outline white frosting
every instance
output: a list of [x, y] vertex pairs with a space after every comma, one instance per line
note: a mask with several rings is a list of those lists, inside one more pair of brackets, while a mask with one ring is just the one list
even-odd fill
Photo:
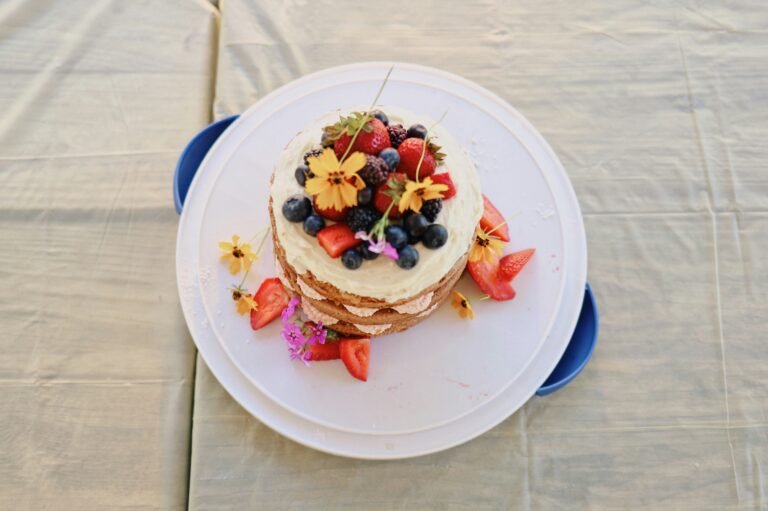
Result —
[[339, 322], [337, 319], [318, 310], [316, 308], [306, 301], [302, 301], [301, 306], [302, 309], [309, 319], [315, 322], [322, 322], [323, 325], [331, 325]]
[[[300, 275], [310, 270], [319, 281], [329, 282], [342, 291], [392, 302], [417, 295], [443, 278], [469, 248], [482, 212], [482, 200], [479, 179], [475, 167], [467, 153], [441, 125], [434, 127], [433, 134], [447, 156], [444, 163], [436, 172], [450, 171], [451, 177], [457, 188], [457, 196], [444, 202], [438, 221], [448, 229], [449, 236], [447, 244], [435, 251], [419, 246], [420, 261], [412, 270], [402, 270], [385, 256], [366, 262], [361, 270], [355, 271], [345, 268], [338, 259], [331, 259], [318, 244], [317, 239], [304, 233], [301, 223], [291, 223], [280, 213], [283, 202], [291, 195], [305, 193], [294, 177], [294, 171], [305, 153], [319, 144], [322, 127], [338, 120], [339, 110], [323, 116], [307, 126], [289, 142], [277, 161], [274, 179], [270, 192], [275, 213], [275, 230], [288, 262]], [[433, 125], [432, 120], [392, 107], [382, 107], [393, 123]]]
[[429, 292], [414, 300], [398, 306], [392, 307], [395, 311], [401, 314], [415, 314], [422, 311], [428, 307], [432, 300], [434, 292]]
[[389, 324], [371, 325], [366, 325], [354, 324], [355, 327], [361, 331], [367, 333], [371, 335], [376, 335], [382, 333], [388, 329], [393, 325]]
[[318, 292], [313, 288], [304, 282], [301, 278], [297, 278], [298, 286], [300, 288], [304, 295], [316, 300], [323, 300], [326, 298]]
[[367, 308], [357, 307], [349, 305], [343, 305], [347, 310], [353, 314], [360, 317], [369, 317], [376, 313], [380, 309], [374, 308]]
[[418, 317], [423, 317], [427, 316], [433, 312], [438, 306], [440, 304], [434, 304], [433, 306], [426, 310], [418, 314]]

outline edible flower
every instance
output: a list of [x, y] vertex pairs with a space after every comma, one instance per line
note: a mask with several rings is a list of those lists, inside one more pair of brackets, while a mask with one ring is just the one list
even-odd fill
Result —
[[457, 310], [458, 315], [462, 318], [473, 320], [474, 318], [474, 313], [470, 301], [464, 295], [459, 292], [454, 290], [452, 293], [452, 307]]
[[232, 292], [232, 298], [235, 302], [237, 312], [241, 315], [249, 314], [251, 310], [255, 310], [258, 308], [258, 304], [246, 289], [240, 286], [234, 286], [231, 288]]
[[323, 327], [322, 322], [315, 323], [311, 322], [307, 322], [304, 326], [304, 331], [306, 332], [308, 339], [307, 343], [311, 345], [320, 344], [325, 344], [326, 339], [327, 335], [327, 330]]
[[421, 209], [424, 201], [435, 199], [439, 199], [443, 197], [443, 192], [448, 190], [448, 185], [433, 183], [431, 177], [425, 177], [421, 182], [413, 181], [408, 181], [405, 185], [405, 190], [400, 199], [398, 206], [400, 213], [410, 209], [418, 213]]
[[469, 258], [469, 262], [476, 262], [484, 260], [492, 264], [497, 257], [501, 255], [503, 247], [503, 242], [497, 237], [491, 234], [493, 231], [487, 232], [478, 226], [475, 235], [475, 240], [470, 251]]
[[232, 275], [236, 275], [244, 267], [246, 271], [250, 270], [252, 263], [258, 260], [258, 255], [253, 252], [250, 244], [246, 243], [240, 244], [240, 237], [233, 234], [231, 242], [220, 242], [219, 246], [224, 252], [221, 257], [221, 260], [227, 262], [229, 271]]
[[357, 191], [365, 188], [365, 183], [358, 173], [365, 165], [367, 160], [364, 154], [360, 152], [354, 152], [341, 163], [332, 149], [327, 148], [318, 156], [308, 158], [309, 167], [314, 177], [306, 181], [305, 188], [308, 194], [316, 197], [318, 207], [322, 209], [333, 209], [340, 212], [346, 207], [357, 206]]
[[[369, 234], [364, 231], [359, 231], [355, 234], [355, 238], [367, 242], [370, 251], [378, 254], [382, 254], [393, 260], [399, 259], [399, 255], [396, 249], [388, 242], [386, 240], [383, 234], [383, 230], [382, 228], [380, 234]], [[371, 233], [377, 230], [375, 226]]]

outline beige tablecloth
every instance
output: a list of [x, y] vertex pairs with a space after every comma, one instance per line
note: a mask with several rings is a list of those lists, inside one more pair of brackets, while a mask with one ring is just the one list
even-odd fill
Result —
[[[4, 285], [0, 289], [0, 509], [163, 509], [184, 507], [197, 510], [264, 509], [494, 510], [499, 509], [768, 510], [768, 223], [768, 11], [760, 0], [693, 2], [585, 1], [390, 2], [239, 0], [221, 2], [221, 28], [213, 5], [206, 2], [7, 2], [0, 5], [0, 274]], [[169, 185], [174, 161], [185, 140], [207, 121], [212, 102], [216, 118], [240, 112], [268, 92], [310, 71], [361, 60], [392, 60], [422, 63], [460, 74], [503, 96], [535, 124], [560, 156], [572, 180], [584, 212], [590, 252], [589, 279], [596, 291], [602, 321], [597, 351], [584, 373], [563, 391], [531, 401], [507, 421], [475, 441], [439, 454], [396, 462], [353, 461], [318, 453], [280, 437], [243, 411], [218, 384], [192, 348], [177, 302], [173, 267], [175, 222]]]

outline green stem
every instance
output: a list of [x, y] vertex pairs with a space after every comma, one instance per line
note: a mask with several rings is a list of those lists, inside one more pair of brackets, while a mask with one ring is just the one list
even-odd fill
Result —
[[383, 90], [395, 66], [389, 67], [389, 69], [373, 101], [365, 115], [362, 122], [356, 131], [348, 147], [341, 158], [340, 163], [344, 161], [348, 155], [361, 130], [364, 128], [372, 117], [371, 113]]
[[447, 114], [447, 109], [438, 120], [430, 126], [425, 137], [423, 146], [419, 161], [417, 165], [416, 172], [416, 182], [419, 183], [419, 176], [420, 168], [422, 164], [427, 148], [429, 135], [433, 128], [443, 121]]

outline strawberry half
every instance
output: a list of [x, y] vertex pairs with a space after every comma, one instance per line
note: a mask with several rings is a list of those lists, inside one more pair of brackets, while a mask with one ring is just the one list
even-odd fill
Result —
[[477, 262], [468, 262], [467, 269], [479, 288], [493, 299], [499, 301], [510, 300], [514, 298], [516, 294], [509, 281], [500, 279], [498, 275], [499, 261], [495, 260], [492, 264], [482, 259]]
[[447, 172], [443, 172], [438, 174], [433, 174], [431, 177], [433, 183], [438, 184], [443, 184], [447, 186], [448, 190], [441, 192], [443, 195], [443, 199], [449, 199], [455, 196], [457, 192], [456, 187], [451, 178], [450, 174]]
[[480, 225], [483, 230], [487, 232], [493, 231], [493, 234], [505, 242], [509, 242], [510, 240], [508, 225], [506, 224], [503, 216], [500, 212], [485, 195], [483, 195], [484, 209], [483, 214], [480, 221]]
[[[406, 177], [403, 173], [392, 173], [387, 181], [379, 185], [376, 189], [374, 197], [374, 206], [377, 211], [383, 215], [386, 212], [393, 200], [393, 199], [389, 194], [392, 190], [392, 185], [405, 187]], [[394, 219], [400, 219], [402, 215], [396, 203], [390, 211], [389, 218]]]
[[310, 361], [320, 361], [335, 360], [340, 358], [340, 343], [335, 341], [326, 341], [325, 344], [318, 344], [310, 345], [309, 349], [310, 353]]
[[340, 356], [349, 373], [354, 377], [362, 381], [367, 381], [369, 364], [370, 348], [370, 338], [357, 338], [353, 339], [350, 338], [338, 340]]
[[326, 227], [319, 231], [317, 235], [319, 244], [325, 249], [329, 256], [333, 258], [338, 258], [348, 249], [355, 247], [361, 241], [355, 238], [355, 234], [346, 224], [338, 223]]
[[278, 278], [270, 278], [263, 281], [254, 296], [256, 302], [258, 307], [250, 312], [250, 322], [253, 330], [257, 330], [268, 324], [276, 318], [289, 303], [290, 297], [284, 288], [281, 282]]
[[339, 222], [344, 220], [346, 215], [350, 208], [351, 207], [345, 207], [340, 211], [333, 208], [324, 209], [319, 207], [317, 203], [317, 195], [313, 199], [313, 205], [315, 210], [317, 214], [324, 218], [334, 221]]
[[398, 167], [398, 171], [406, 173], [411, 180], [416, 180], [416, 172], [423, 150], [424, 152], [424, 157], [418, 173], [419, 180], [429, 176], [434, 173], [436, 166], [436, 161], [434, 155], [428, 150], [424, 150], [424, 139], [412, 137], [403, 141], [397, 149], [400, 156], [400, 163]]
[[501, 280], [510, 281], [514, 279], [531, 258], [536, 250], [532, 248], [519, 251], [502, 257], [499, 263], [498, 276]]
[[[374, 118], [367, 122], [365, 127], [359, 133], [354, 143], [350, 152], [359, 151], [368, 154], [377, 156], [384, 148], [391, 147], [389, 134], [385, 125], [378, 119]], [[353, 138], [350, 134], [344, 133], [334, 142], [334, 150], [338, 158], [342, 158]]]

